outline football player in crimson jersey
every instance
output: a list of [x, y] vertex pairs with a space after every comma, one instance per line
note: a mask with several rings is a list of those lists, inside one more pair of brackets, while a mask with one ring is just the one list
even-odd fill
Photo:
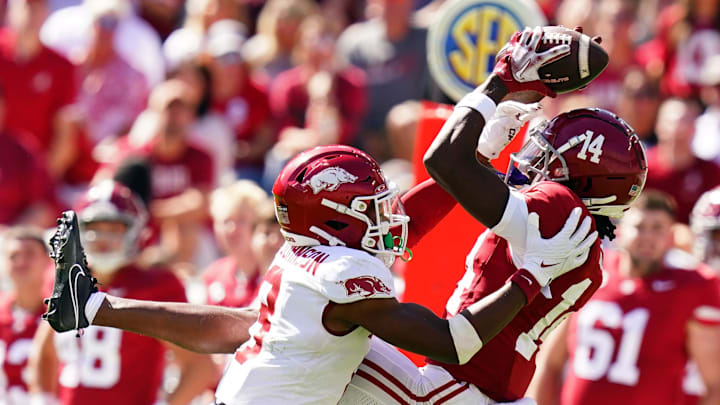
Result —
[[[648, 192], [636, 202], [620, 223], [619, 244], [622, 250], [608, 251], [603, 261], [604, 278], [603, 285], [586, 305], [551, 337], [532, 391], [539, 404], [587, 405], [624, 404], [683, 404], [683, 374], [688, 358], [693, 359], [707, 388], [702, 404], [720, 404], [720, 289], [718, 279], [712, 271], [694, 257], [682, 251], [671, 249], [675, 208], [666, 196], [657, 192]], [[565, 363], [568, 370], [563, 381]]]
[[[693, 248], [696, 258], [711, 267], [716, 273], [720, 272], [720, 186], [702, 194], [694, 206], [690, 216], [690, 227], [695, 237]], [[696, 364], [691, 360], [686, 369], [686, 375], [683, 381], [683, 389], [685, 393], [685, 405], [696, 405], [706, 393], [706, 389]]]
[[[452, 198], [432, 181], [417, 186], [400, 201], [373, 159], [361, 151], [345, 146], [326, 146], [302, 153], [287, 164], [273, 186], [277, 216], [286, 242], [276, 256], [260, 289], [261, 308], [256, 322], [250, 330], [251, 339], [239, 347], [216, 392], [217, 404], [278, 404], [295, 403], [336, 404], [368, 349], [371, 333], [395, 345], [449, 364], [464, 364], [546, 286], [595, 254], [596, 232], [589, 233], [592, 221], [586, 211], [581, 225], [575, 229], [583, 213], [579, 203], [554, 217], [553, 229], [545, 229], [541, 237], [537, 213], [529, 213], [524, 219], [522, 250], [517, 252], [517, 268], [493, 287], [497, 290], [445, 320], [420, 306], [396, 301], [388, 266], [448, 212], [454, 204]], [[128, 300], [92, 291], [93, 284], [80, 263], [64, 263], [62, 254], [57, 258], [56, 288], [71, 290], [79, 299], [70, 304], [62, 291], [50, 298], [47, 319], [59, 330], [81, 328], [91, 324], [119, 327], [166, 339], [199, 351], [233, 351], [246, 337], [250, 311]], [[508, 190], [502, 180], [483, 166], [475, 167], [497, 195], [485, 194], [473, 213], [498, 222], [506, 210]], [[444, 394], [436, 401], [479, 402], [485, 398], [475, 386], [451, 380], [452, 391]], [[56, 235], [57, 249], [76, 247], [72, 233], [72, 215], [66, 214]], [[567, 46], [560, 45], [538, 58], [523, 62], [521, 66], [534, 71], [560, 54], [570, 52]], [[499, 83], [501, 92], [531, 90], [536, 83]], [[410, 216], [425, 218], [414, 226], [400, 209], [406, 201]], [[81, 279], [74, 287], [63, 281]], [[474, 157], [474, 144], [467, 150]]]
[[31, 402], [28, 394], [27, 375], [26, 369], [33, 337], [40, 322], [43, 310], [42, 299], [47, 292], [47, 278], [52, 262], [48, 257], [42, 231], [31, 228], [20, 227], [10, 229], [2, 234], [2, 263], [0, 267], [6, 270], [12, 284], [12, 290], [0, 294], [0, 403], [7, 405], [27, 404]]
[[[169, 345], [152, 338], [111, 328], [90, 326], [78, 339], [75, 333], [55, 333], [44, 324], [36, 336], [37, 352], [31, 366], [32, 375], [38, 376], [34, 389], [47, 393], [57, 392], [61, 405], [101, 403], [106, 405], [123, 404], [151, 405], [163, 399], [169, 404], [188, 404], [195, 397], [217, 382], [218, 371], [209, 356], [192, 353], [173, 345]], [[147, 222], [147, 212], [142, 204], [130, 190], [120, 184], [108, 180], [90, 188], [80, 200], [77, 209], [81, 226], [80, 234], [85, 246], [89, 264], [104, 290], [126, 298], [166, 301], [185, 301], [184, 287], [171, 272], [160, 269], [142, 269], [133, 262], [139, 248], [140, 236]], [[180, 370], [178, 387], [167, 398], [157, 398], [162, 385], [166, 354], [169, 347]]]
[[[515, 103], [496, 105], [518, 86], [516, 77], [508, 73], [501, 57], [494, 73], [482, 85], [459, 101], [454, 111], [425, 155], [425, 164], [431, 176], [471, 214], [489, 228], [479, 238], [467, 257], [466, 272], [446, 306], [446, 316], [451, 317], [491, 293], [516, 272], [519, 256], [524, 250], [525, 226], [529, 213], [538, 213], [544, 222], [540, 232], [551, 234], [561, 226], [565, 215], [577, 206], [594, 217], [593, 225], [603, 237], [614, 238], [614, 228], [608, 217], [620, 217], [642, 190], [647, 172], [644, 150], [634, 132], [624, 121], [608, 111], [597, 109], [581, 109], [562, 114], [532, 130], [526, 145], [512, 157], [506, 180], [530, 185], [516, 192], [499, 180], [496, 173], [483, 166], [510, 142], [523, 123], [514, 117], [530, 115], [534, 107]], [[435, 402], [439, 393], [449, 394], [447, 381], [469, 384], [483, 394], [483, 404], [516, 400], [523, 397], [535, 370], [535, 357], [545, 337], [571, 313], [581, 308], [601, 284], [601, 251], [599, 240], [593, 247], [587, 260], [576, 270], [556, 279], [519, 312], [517, 316], [466, 364], [454, 365], [428, 359], [429, 365], [420, 370], [386, 343], [375, 341], [347, 390], [348, 403], [416, 403]], [[543, 59], [543, 54], [533, 54], [540, 32], [526, 29], [519, 43], [510, 48], [511, 61], [525, 57], [527, 61]], [[537, 79], [537, 72], [526, 69], [519, 75], [525, 88], [547, 95], [553, 93]], [[500, 207], [488, 210], [488, 206]]]

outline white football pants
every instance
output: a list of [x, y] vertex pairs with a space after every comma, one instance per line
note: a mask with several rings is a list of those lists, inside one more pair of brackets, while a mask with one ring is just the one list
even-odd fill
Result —
[[[376, 337], [372, 337], [369, 352], [356, 372], [338, 405], [425, 405], [430, 404], [465, 405], [489, 405], [498, 403], [485, 395], [473, 384], [457, 381], [443, 368], [432, 365], [419, 368], [393, 346]], [[523, 405], [536, 405], [535, 401], [529, 398], [524, 398], [508, 404]]]

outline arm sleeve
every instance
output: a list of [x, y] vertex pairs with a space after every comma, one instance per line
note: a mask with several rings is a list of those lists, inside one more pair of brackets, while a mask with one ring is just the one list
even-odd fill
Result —
[[425, 181], [415, 186], [402, 196], [402, 201], [406, 214], [412, 219], [409, 223], [407, 247], [412, 248], [431, 230], [455, 207], [457, 203], [452, 196], [448, 193], [432, 179], [430, 178]]
[[490, 230], [497, 235], [507, 240], [513, 251], [513, 255], [520, 254], [525, 251], [526, 229], [527, 219], [529, 214], [528, 205], [523, 195], [519, 192], [511, 191], [502, 217], [499, 223]]

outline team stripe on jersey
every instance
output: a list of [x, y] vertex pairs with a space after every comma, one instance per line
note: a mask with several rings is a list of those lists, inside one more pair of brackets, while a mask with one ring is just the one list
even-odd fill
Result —
[[[422, 396], [417, 395], [391, 374], [376, 363], [368, 359], [364, 359], [360, 368], [356, 371], [356, 375], [363, 378], [379, 388], [386, 393], [401, 405], [410, 405], [410, 403], [399, 393], [392, 386], [400, 390], [404, 396], [408, 398], [415, 403], [429, 402], [433, 399], [432, 403], [439, 405], [448, 401], [463, 392], [469, 389], [469, 384], [461, 384], [455, 380], [451, 380], [426, 394]], [[386, 384], [367, 370], [363, 369], [363, 365], [381, 376], [392, 384]], [[454, 387], [458, 387], [444, 396], [439, 395]]]

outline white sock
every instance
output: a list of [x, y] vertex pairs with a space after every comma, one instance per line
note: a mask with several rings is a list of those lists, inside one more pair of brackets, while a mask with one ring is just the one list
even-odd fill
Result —
[[93, 321], [105, 298], [106, 294], [103, 292], [96, 292], [92, 293], [86, 304], [85, 309], [85, 315], [89, 323], [89, 324], [93, 325]]

